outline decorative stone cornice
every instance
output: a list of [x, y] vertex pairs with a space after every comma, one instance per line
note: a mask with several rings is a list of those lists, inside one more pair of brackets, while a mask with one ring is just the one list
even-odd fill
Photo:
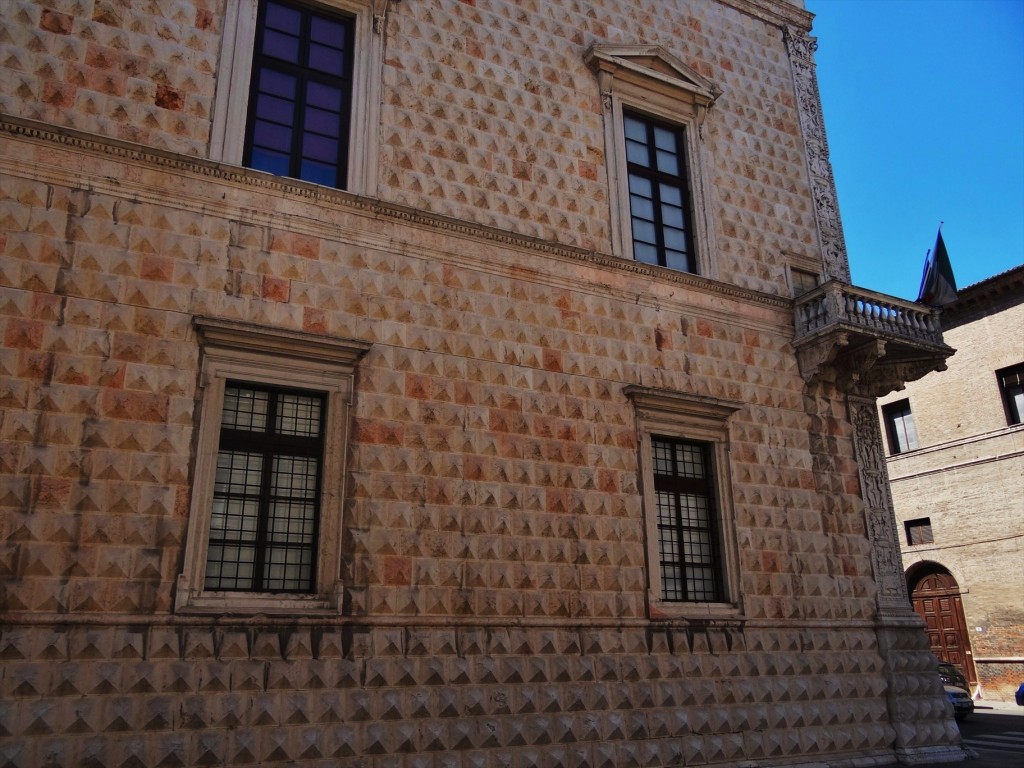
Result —
[[791, 26], [810, 31], [814, 15], [789, 0], [720, 0], [722, 4], [730, 6], [742, 12], [773, 25], [781, 27]]
[[[722, 93], [721, 89], [714, 83], [658, 45], [592, 45], [584, 54], [584, 61], [596, 74], [607, 73], [621, 77], [630, 74], [642, 78], [649, 88], [656, 84], [666, 89], [671, 94], [682, 94], [683, 98], [691, 99], [704, 108], [710, 107]], [[607, 90], [602, 86], [602, 94]]]
[[743, 403], [706, 396], [638, 385], [627, 385], [623, 390], [623, 394], [633, 402], [638, 413], [649, 417], [667, 414], [688, 416], [694, 418], [704, 418], [719, 422], [726, 420], [744, 407]]
[[351, 369], [372, 346], [370, 342], [266, 327], [250, 323], [207, 317], [195, 317], [192, 322], [196, 333], [205, 348], [250, 349], [257, 344], [264, 352], [276, 353], [290, 357], [310, 360]]
[[[260, 191], [280, 197], [312, 203], [325, 208], [340, 209], [386, 221], [407, 224], [462, 237], [528, 251], [648, 278], [661, 284], [675, 284], [690, 290], [784, 310], [793, 304], [790, 299], [711, 280], [694, 274], [615, 257], [609, 254], [575, 247], [355, 194], [294, 179], [272, 175], [249, 169], [81, 132], [13, 116], [0, 115], [0, 135], [59, 146], [79, 152]], [[176, 204], [208, 212], [208, 204], [182, 198]]]

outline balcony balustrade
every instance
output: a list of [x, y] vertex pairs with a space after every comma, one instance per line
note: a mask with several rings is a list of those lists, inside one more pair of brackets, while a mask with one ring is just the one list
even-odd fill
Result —
[[941, 311], [885, 295], [831, 281], [801, 296], [796, 303], [796, 341], [834, 324], [848, 325], [852, 328], [867, 330], [887, 334], [893, 337], [942, 345], [942, 333], [939, 317]]
[[807, 382], [830, 379], [847, 392], [869, 396], [880, 396], [932, 371], [945, 369], [945, 361], [954, 351], [943, 342], [939, 310], [835, 281], [830, 281], [797, 298], [794, 304], [795, 333], [793, 343], [797, 351], [801, 372]]

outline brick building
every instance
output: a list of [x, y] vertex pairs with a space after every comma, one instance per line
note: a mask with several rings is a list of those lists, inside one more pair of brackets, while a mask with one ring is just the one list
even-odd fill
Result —
[[0, 763], [5, 766], [185, 765], [474, 766], [786, 765], [964, 758], [923, 631], [908, 602], [873, 398], [941, 366], [948, 355], [935, 312], [851, 286], [814, 72], [810, 13], [785, 0], [515, 0], [182, 0], [172, 3], [6, 1], [0, 76], [0, 419]]
[[943, 310], [942, 323], [945, 338], [957, 351], [944, 371], [935, 372], [880, 400], [880, 415], [887, 437], [887, 462], [910, 595], [916, 611], [926, 620], [934, 654], [961, 667], [975, 692], [986, 698], [1013, 700], [1013, 693], [1024, 680], [1024, 468], [1024, 339], [1024, 270], [1022, 266], [963, 289], [957, 301]]

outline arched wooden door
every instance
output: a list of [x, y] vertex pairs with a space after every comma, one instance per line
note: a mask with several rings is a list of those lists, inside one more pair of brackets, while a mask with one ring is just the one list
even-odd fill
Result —
[[942, 661], [956, 665], [962, 671], [972, 686], [977, 684], [977, 676], [975, 671], [959, 586], [953, 576], [942, 566], [930, 563], [908, 572], [908, 589], [915, 612], [924, 620], [932, 652]]

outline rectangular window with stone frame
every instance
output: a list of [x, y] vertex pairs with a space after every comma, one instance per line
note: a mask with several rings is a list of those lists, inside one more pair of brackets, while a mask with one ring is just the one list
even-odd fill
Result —
[[379, 28], [384, 16], [374, 18], [373, 0], [318, 0], [314, 3], [283, 0], [226, 0], [224, 31], [212, 118], [210, 148], [211, 159], [361, 194], [375, 189], [383, 50]]
[[725, 618], [740, 615], [741, 603], [729, 464], [729, 420], [742, 405], [714, 398], [632, 385], [623, 391], [633, 403], [639, 442], [640, 483], [646, 532], [648, 572], [648, 605], [653, 614], [664, 617], [715, 616]]
[[692, 245], [690, 193], [687, 178], [684, 128], [632, 112], [625, 111], [623, 117], [627, 164], [633, 253], [636, 260], [689, 272], [697, 271]]
[[596, 75], [596, 84], [604, 110], [605, 155], [608, 175], [612, 253], [623, 258], [715, 278], [718, 268], [711, 256], [715, 251], [713, 227], [708, 226], [709, 174], [710, 159], [704, 141], [705, 126], [710, 108], [722, 92], [715, 84], [658, 45], [592, 45], [584, 54], [584, 61]]
[[340, 576], [344, 471], [350, 407], [356, 362], [369, 347], [366, 343], [219, 320], [200, 318], [194, 322], [201, 355], [200, 414], [193, 475], [194, 481], [183, 570], [178, 580], [174, 610], [186, 613], [222, 612], [307, 614], [340, 612], [342, 587]]
[[915, 422], [908, 398], [881, 406], [882, 414], [891, 456], [918, 449], [919, 445]]
[[1024, 362], [996, 371], [996, 375], [1004, 407], [1008, 427], [1024, 423]]

